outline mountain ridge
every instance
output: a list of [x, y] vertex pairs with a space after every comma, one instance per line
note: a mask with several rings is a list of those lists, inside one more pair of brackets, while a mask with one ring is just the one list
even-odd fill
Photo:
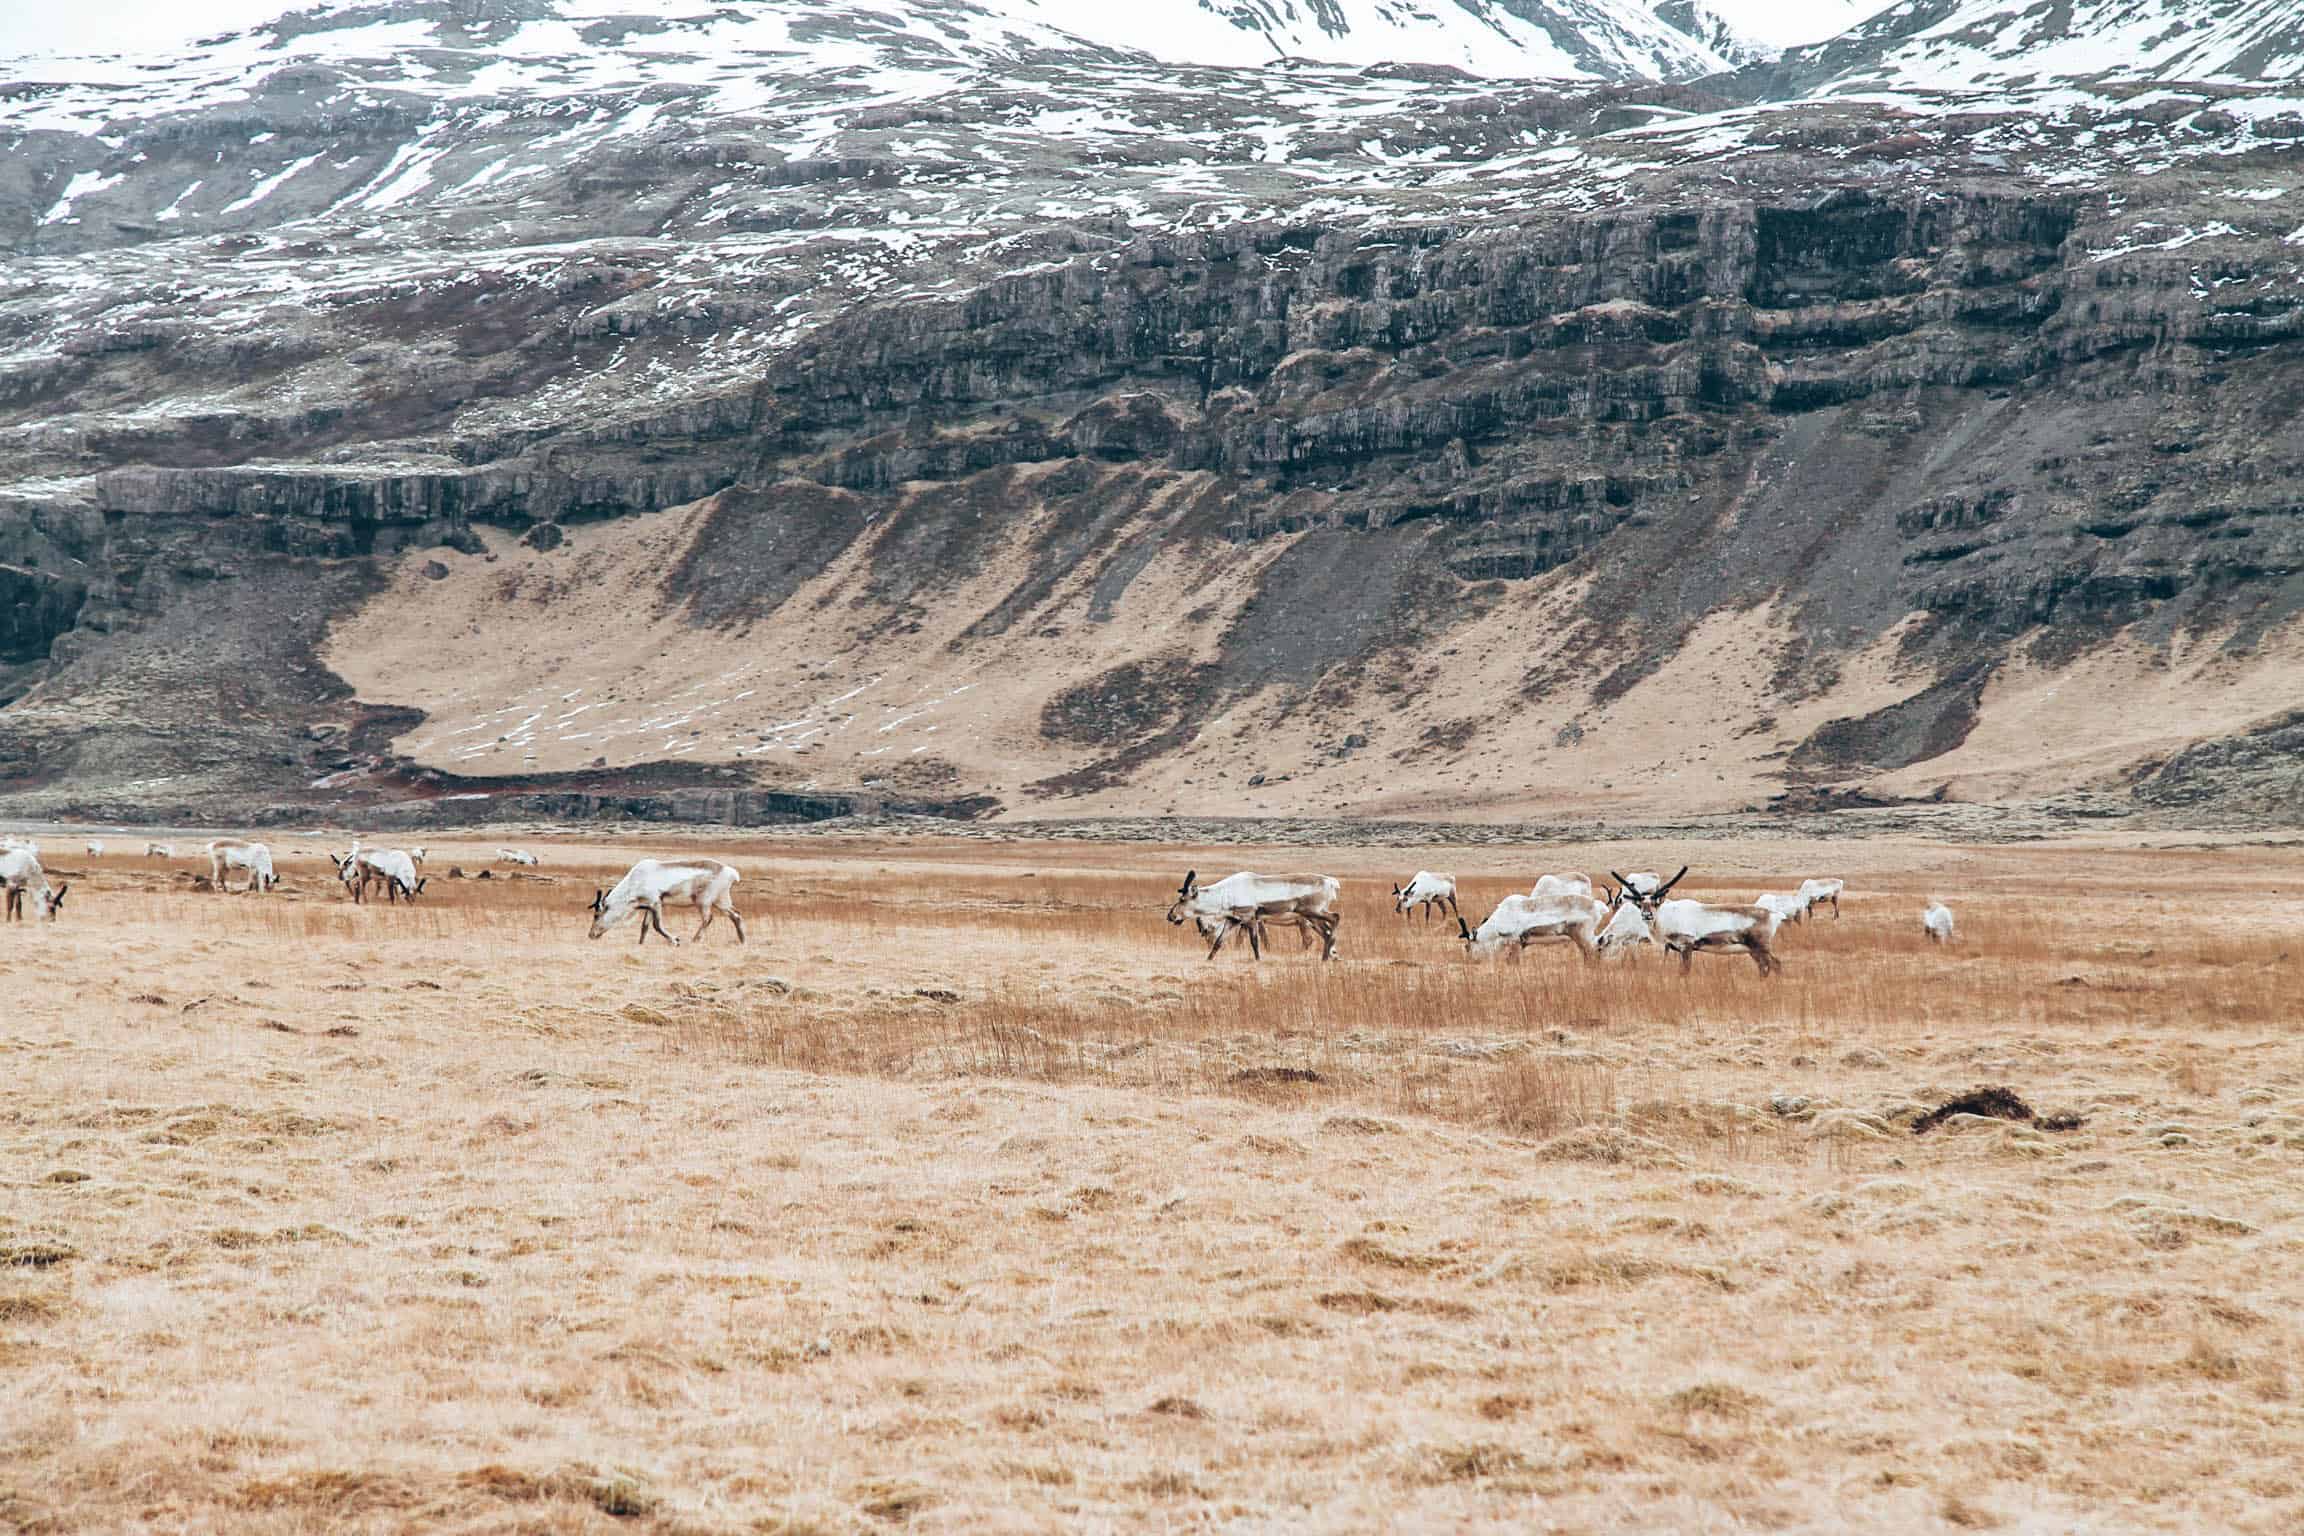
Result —
[[[2094, 791], [2205, 816], [2228, 778], [2262, 806], [2278, 696], [2293, 675], [2304, 468], [2279, 429], [2304, 394], [2304, 98], [2287, 82], [2072, 81], [1738, 102], [1723, 82], [1483, 82], [1443, 68], [1176, 67], [1099, 46], [1018, 47], [964, 17], [923, 34], [910, 13], [747, 8], [753, 48], [698, 54], [666, 13], [513, 40], [569, 6], [413, 3], [317, 17], [286, 58], [230, 40], [129, 88], [19, 92], [1, 101], [0, 232], [0, 795], [13, 805], [418, 805], [545, 781], [618, 805], [700, 774], [681, 794], [765, 793], [772, 808], [891, 801], [1006, 811], [1491, 815]], [[2074, 708], [2125, 691], [2152, 711]]]

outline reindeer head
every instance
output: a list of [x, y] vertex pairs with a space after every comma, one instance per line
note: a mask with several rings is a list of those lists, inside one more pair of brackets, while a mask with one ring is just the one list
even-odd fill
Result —
[[1190, 919], [1190, 903], [1197, 889], [1195, 869], [1188, 871], [1167, 914], [1167, 922], [1179, 925]]
[[56, 920], [71, 885], [67, 882], [47, 891], [36, 894], [36, 901], [42, 909], [42, 916], [50, 921]]
[[1651, 891], [1643, 892], [1622, 874], [1611, 869], [1609, 873], [1617, 883], [1619, 890], [1611, 900], [1611, 905], [1620, 900], [1628, 899], [1645, 919], [1653, 920], [1659, 907], [1669, 896], [1672, 890], [1688, 872], [1689, 866], [1683, 865], [1673, 877]]
[[608, 891], [596, 888], [595, 898], [587, 909], [593, 916], [587, 937], [594, 939], [601, 937], [615, 925], [615, 921], [629, 911], [629, 906], [617, 911], [611, 908], [608, 899]]

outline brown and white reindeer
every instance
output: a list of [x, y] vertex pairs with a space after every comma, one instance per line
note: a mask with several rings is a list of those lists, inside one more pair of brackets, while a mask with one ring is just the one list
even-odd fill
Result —
[[1212, 939], [1207, 958], [1213, 960], [1235, 929], [1246, 928], [1253, 956], [1261, 958], [1264, 924], [1286, 920], [1309, 926], [1322, 939], [1322, 959], [1333, 959], [1339, 915], [1334, 910], [1341, 884], [1335, 877], [1316, 875], [1265, 876], [1242, 871], [1206, 887], [1197, 884], [1195, 871], [1188, 871], [1166, 916], [1170, 924], [1196, 923], [1203, 935]]
[[1696, 950], [1716, 952], [1741, 951], [1750, 955], [1763, 977], [1780, 972], [1782, 964], [1771, 952], [1778, 921], [1777, 913], [1761, 905], [1715, 905], [1691, 899], [1667, 899], [1689, 869], [1685, 865], [1671, 878], [1644, 892], [1621, 874], [1611, 873], [1648, 922], [1658, 943], [1681, 956], [1683, 974], [1687, 974]]
[[5, 914], [8, 921], [21, 921], [28, 898], [34, 916], [49, 921], [56, 920], [70, 887], [69, 882], [52, 887], [35, 853], [28, 849], [16, 848], [0, 851], [0, 890], [5, 892]]
[[1543, 895], [1507, 895], [1475, 931], [1459, 916], [1459, 929], [1469, 954], [1479, 956], [1494, 955], [1509, 946], [1514, 954], [1539, 941], [1563, 940], [1573, 944], [1587, 963], [1599, 958], [1598, 940], [1603, 925], [1626, 897], [1617, 891], [1604, 903], [1587, 892], [1557, 888]]
[[232, 870], [244, 871], [248, 877], [242, 893], [268, 891], [278, 885], [268, 845], [238, 839], [218, 838], [207, 843], [207, 850], [211, 863], [211, 884], [216, 892], [229, 892], [228, 877]]
[[1452, 875], [1427, 871], [1417, 871], [1406, 886], [1393, 885], [1396, 915], [1405, 915], [1410, 907], [1421, 906], [1428, 922], [1437, 908], [1446, 915], [1461, 917], [1458, 905], [1456, 881]]

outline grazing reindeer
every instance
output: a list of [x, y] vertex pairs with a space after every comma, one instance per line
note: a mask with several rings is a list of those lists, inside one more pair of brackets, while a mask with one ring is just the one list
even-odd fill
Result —
[[1204, 888], [1196, 884], [1196, 871], [1189, 870], [1166, 916], [1171, 925], [1193, 920], [1205, 936], [1214, 933], [1207, 958], [1213, 960], [1235, 928], [1247, 928], [1252, 955], [1261, 959], [1263, 923], [1288, 918], [1309, 927], [1323, 939], [1323, 960], [1333, 959], [1339, 915], [1333, 909], [1341, 888], [1335, 877], [1308, 875], [1269, 877], [1242, 871]]
[[404, 850], [362, 849], [356, 842], [353, 851], [341, 857], [329, 855], [340, 876], [356, 903], [363, 903], [370, 883], [382, 882], [389, 904], [404, 899], [413, 903], [428, 883], [428, 877], [417, 878], [412, 860]]
[[521, 866], [534, 866], [539, 862], [536, 854], [524, 850], [511, 848], [498, 848], [495, 856], [496, 862], [508, 863]]
[[1404, 915], [1410, 907], [1422, 905], [1426, 921], [1430, 920], [1436, 907], [1460, 918], [1454, 876], [1426, 871], [1417, 871], [1405, 887], [1396, 884], [1393, 888], [1396, 915]]
[[277, 884], [270, 851], [266, 844], [233, 839], [216, 839], [206, 845], [210, 860], [212, 885], [219, 892], [229, 891], [228, 876], [233, 869], [244, 870], [249, 878], [241, 893], [272, 890]]
[[1923, 929], [1930, 942], [1937, 944], [1949, 944], [1956, 940], [1955, 918], [1952, 911], [1939, 900], [1932, 900], [1922, 914]]
[[1715, 951], [1741, 950], [1749, 954], [1764, 977], [1782, 970], [1770, 947], [1778, 923], [1775, 914], [1764, 906], [1713, 905], [1691, 899], [1669, 900], [1669, 893], [1687, 873], [1687, 865], [1669, 880], [1647, 892], [1639, 891], [1623, 874], [1614, 876], [1654, 930], [1666, 950], [1681, 955], [1683, 975], [1688, 973], [1694, 952], [1700, 949]]
[[416, 865], [423, 865], [426, 861], [428, 849], [420, 846], [407, 850], [412, 863]]
[[86, 842], [85, 847], [86, 854], [91, 857], [102, 857], [106, 846], [104, 841], [99, 839], [91, 839]]
[[8, 921], [23, 920], [25, 901], [29, 897], [34, 915], [44, 920], [55, 921], [70, 887], [69, 883], [51, 887], [35, 853], [28, 849], [14, 848], [0, 852], [0, 891], [5, 891], [5, 913]]
[[1598, 959], [1597, 936], [1604, 920], [1623, 898], [1619, 892], [1606, 905], [1589, 895], [1567, 891], [1541, 897], [1514, 895], [1505, 896], [1476, 932], [1459, 916], [1459, 930], [1470, 954], [1490, 955], [1511, 944], [1515, 955], [1536, 941], [1559, 939], [1573, 943], [1587, 963]]
[[146, 842], [143, 855], [148, 858], [154, 857], [171, 858], [175, 856], [174, 846], [170, 843]]
[[1804, 900], [1804, 912], [1810, 907], [1826, 903], [1830, 904], [1836, 921], [1840, 915], [1840, 898], [1844, 888], [1844, 881], [1836, 878], [1811, 878], [1803, 881], [1799, 889], [1799, 894]]
[[730, 892], [741, 877], [735, 867], [706, 857], [673, 861], [641, 860], [610, 890], [598, 891], [589, 909], [593, 915], [589, 937], [597, 939], [639, 910], [643, 917], [639, 941], [643, 946], [650, 928], [676, 947], [681, 941], [664, 930], [661, 907], [666, 899], [687, 899], [703, 913], [703, 920], [693, 937], [699, 941], [719, 914], [725, 913], [733, 925], [738, 943], [746, 942], [743, 920], [733, 905]]

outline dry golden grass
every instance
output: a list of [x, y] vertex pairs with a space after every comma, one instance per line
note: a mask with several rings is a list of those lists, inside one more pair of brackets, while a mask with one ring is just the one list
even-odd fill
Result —
[[[534, 880], [445, 881], [446, 849], [417, 908], [350, 907], [303, 857], [272, 899], [198, 894], [144, 859], [96, 860], [59, 923], [0, 932], [0, 1531], [1281, 1529], [2280, 1530], [2304, 1520], [2298, 1165], [2304, 1157], [2304, 1059], [2290, 1021], [2304, 922], [2286, 916], [2304, 861], [2286, 850], [1692, 845], [1703, 889], [1745, 896], [1817, 872], [1848, 876], [1847, 914], [1792, 931], [1778, 983], [1734, 957], [1585, 967], [1563, 946], [1476, 964], [1439, 930], [1390, 917], [1383, 888], [1421, 860], [1373, 849], [1291, 856], [1079, 845], [770, 840], [736, 845], [752, 945], [586, 942], [584, 902], [638, 850], [567, 844]], [[1320, 866], [1348, 877], [1342, 960], [1202, 952], [1159, 914], [1183, 866]], [[1660, 865], [1665, 849], [1604, 848], [1470, 854], [1456, 861], [1473, 912], [1547, 868]], [[2086, 1118], [2077, 1132], [1962, 1120], [1916, 1137], [1913, 1115], [1980, 1082]], [[1932, 893], [1958, 907], [1965, 943], [1931, 950], [1916, 917]]]

